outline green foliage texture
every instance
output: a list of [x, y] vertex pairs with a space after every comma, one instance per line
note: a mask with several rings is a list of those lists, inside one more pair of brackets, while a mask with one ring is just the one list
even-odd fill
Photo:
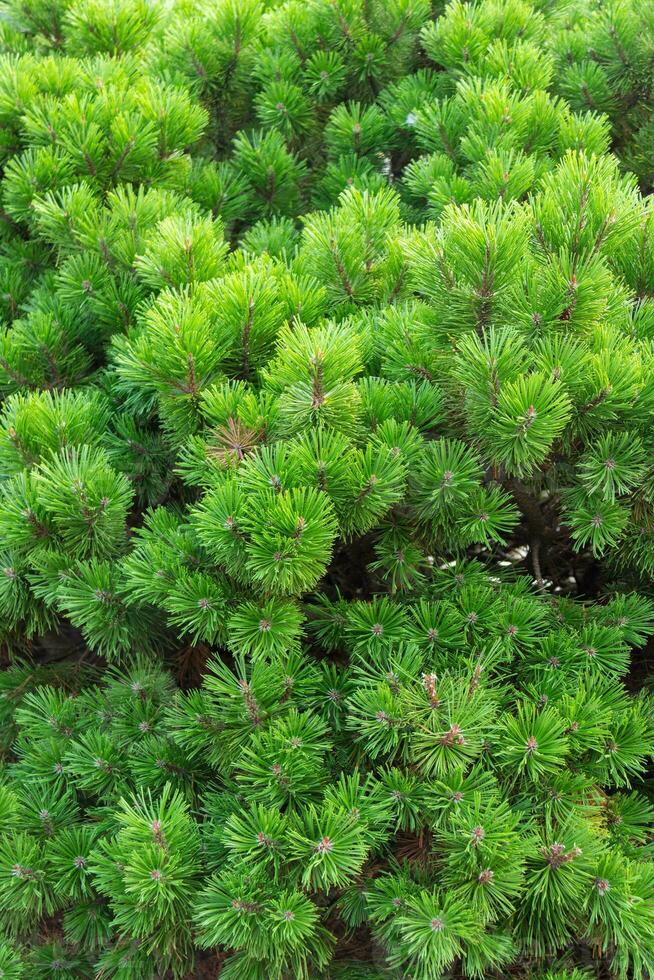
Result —
[[224, 980], [424, 980], [518, 976], [544, 980], [654, 977], [654, 704], [648, 672], [654, 605], [654, 5], [630, 0], [132, 0], [1, 0], [0, 25], [0, 977], [165, 980], [219, 975]]

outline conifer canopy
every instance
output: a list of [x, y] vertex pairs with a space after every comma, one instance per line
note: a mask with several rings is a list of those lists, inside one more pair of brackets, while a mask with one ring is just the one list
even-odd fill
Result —
[[0, 0], [0, 977], [27, 980], [366, 980], [654, 978], [654, 270], [654, 14], [651, 4], [619, 0]]

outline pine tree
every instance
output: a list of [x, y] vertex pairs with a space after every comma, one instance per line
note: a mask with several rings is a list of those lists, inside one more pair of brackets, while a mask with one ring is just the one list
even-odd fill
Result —
[[648, 5], [516, 0], [309, 0], [144, 3], [140, 0], [4, 0], [0, 16], [0, 976], [185, 978], [205, 968], [230, 980], [480, 977], [654, 977], [654, 711], [647, 669], [654, 624], [654, 347], [654, 227], [651, 216], [654, 23]]

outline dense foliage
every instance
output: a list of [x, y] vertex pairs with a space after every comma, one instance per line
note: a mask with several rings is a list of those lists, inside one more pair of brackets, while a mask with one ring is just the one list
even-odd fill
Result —
[[427, 0], [170, 0], [6, 0], [0, 7], [0, 652], [0, 977], [143, 979], [209, 975], [244, 980], [529, 976], [547, 979], [654, 976], [654, 702], [648, 686], [647, 643], [654, 630], [654, 224], [649, 194], [654, 180], [654, 7], [631, 0], [495, 0], [431, 5]]

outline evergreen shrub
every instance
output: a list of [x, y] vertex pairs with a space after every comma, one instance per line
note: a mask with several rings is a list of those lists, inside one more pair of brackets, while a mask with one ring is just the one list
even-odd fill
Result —
[[22, 978], [289, 980], [521, 976], [547, 980], [654, 977], [654, 712], [647, 645], [654, 630], [654, 112], [654, 7], [631, 0], [208, 0], [2, 0], [0, 24], [0, 977]]

